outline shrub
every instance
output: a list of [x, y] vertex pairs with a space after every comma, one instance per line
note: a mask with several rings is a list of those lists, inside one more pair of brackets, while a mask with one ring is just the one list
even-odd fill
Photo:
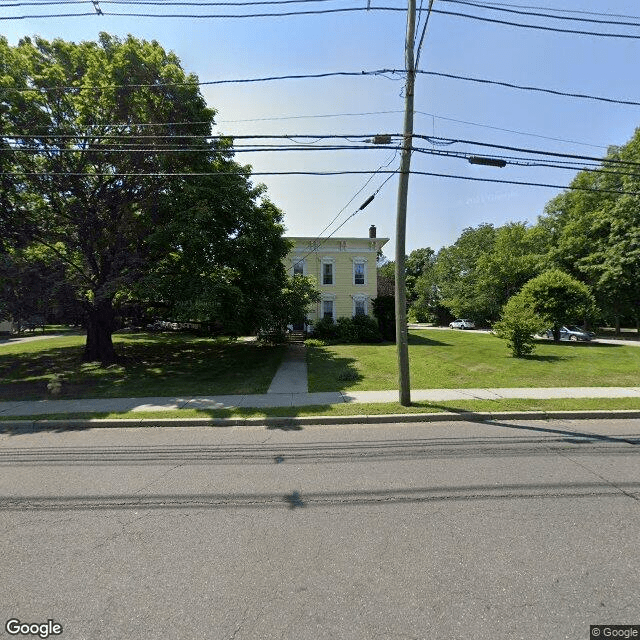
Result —
[[338, 326], [331, 318], [322, 318], [315, 322], [313, 327], [314, 331], [313, 332], [314, 338], [321, 340], [337, 340], [339, 335]]
[[520, 358], [531, 354], [535, 348], [535, 341], [534, 336], [545, 329], [545, 321], [535, 311], [528, 297], [519, 294], [510, 298], [503, 308], [501, 319], [493, 326], [494, 333], [500, 338], [507, 340], [507, 344], [511, 351], [513, 356]]
[[383, 338], [375, 319], [367, 315], [357, 315], [352, 318], [348, 319], [352, 327], [350, 333], [355, 338], [354, 342], [369, 343], [375, 343], [382, 342]]
[[382, 341], [382, 336], [374, 319], [365, 315], [358, 315], [352, 318], [342, 317], [335, 324], [330, 318], [324, 318], [316, 322], [314, 326], [314, 338], [321, 340], [346, 343], [374, 343]]

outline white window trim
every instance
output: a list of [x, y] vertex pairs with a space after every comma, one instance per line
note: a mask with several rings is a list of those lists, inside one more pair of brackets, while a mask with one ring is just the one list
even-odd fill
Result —
[[[358, 256], [352, 258], [352, 284], [359, 287], [368, 285], [368, 272], [367, 265], [368, 261], [367, 258]], [[356, 264], [364, 264], [364, 284], [356, 284], [355, 280], [356, 270]]]
[[[324, 256], [321, 260], [321, 286], [332, 287], [336, 285], [336, 259], [329, 256]], [[332, 284], [324, 284], [324, 264], [332, 264]]]
[[324, 306], [325, 302], [331, 302], [332, 312], [332, 318], [335, 323], [336, 319], [336, 314], [335, 295], [323, 295], [321, 299], [320, 306], [320, 311], [319, 318], [321, 319], [325, 317], [324, 312]]
[[304, 276], [308, 275], [307, 270], [307, 262], [306, 258], [302, 259], [294, 257], [293, 257], [291, 263], [292, 261], [291, 268], [291, 276], [295, 275], [294, 268], [295, 264], [301, 263], [303, 272], [302, 275]]
[[355, 317], [356, 313], [356, 302], [362, 302], [364, 305], [364, 315], [369, 315], [369, 303], [368, 305], [369, 296], [361, 294], [352, 296], [352, 317]]

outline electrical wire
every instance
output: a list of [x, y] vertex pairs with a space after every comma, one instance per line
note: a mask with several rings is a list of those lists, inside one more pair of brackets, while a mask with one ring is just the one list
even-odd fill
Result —
[[[539, 92], [566, 97], [594, 100], [614, 104], [618, 104], [634, 106], [640, 106], [640, 101], [625, 100], [592, 95], [588, 94], [576, 93], [531, 86], [473, 77], [431, 71], [419, 70], [417, 73], [430, 76], [447, 78], [510, 88], [534, 92]], [[394, 73], [400, 73], [400, 71], [394, 71]]]
[[[369, 11], [398, 12], [405, 12], [405, 8], [395, 7], [353, 7], [335, 9], [323, 9], [269, 13], [225, 14], [184, 14], [162, 13], [132, 13], [104, 11], [100, 14], [109, 17], [161, 18], [176, 19], [236, 19], [282, 17], [314, 15]], [[48, 19], [57, 18], [96, 16], [95, 12], [87, 13], [63, 14], [36, 14], [16, 16], [0, 16], [0, 20]]]
[[418, 46], [415, 58], [414, 70], [418, 70], [419, 64], [420, 56], [430, 16], [432, 12], [433, 4], [434, 0], [430, 0], [422, 32]]
[[582, 22], [608, 25], [640, 27], [640, 16], [636, 17], [639, 21], [635, 22], [608, 20], [589, 18], [575, 17], [564, 15], [563, 16], [546, 13], [525, 11], [514, 8], [497, 7], [482, 3], [465, 0], [443, 0], [452, 3], [508, 13], [528, 16], [549, 18], [559, 20]]
[[[90, 87], [84, 86], [62, 86], [17, 88], [13, 87], [0, 87], [0, 91], [23, 93], [36, 92], [43, 93], [53, 91], [86, 91], [90, 89], [96, 91], [111, 90], [123, 88], [161, 88], [175, 86], [209, 86], [227, 84], [257, 83], [264, 82], [297, 79], [312, 79], [334, 77], [377, 76], [386, 77], [386, 73], [396, 75], [405, 74], [407, 70], [397, 69], [380, 69], [371, 71], [341, 71], [316, 74], [301, 74], [239, 79], [173, 83], [110, 85]], [[424, 70], [416, 70], [416, 73], [429, 76], [446, 78], [509, 88], [533, 92], [540, 92], [558, 96], [585, 99], [629, 106], [640, 106], [640, 101], [633, 101], [581, 93], [576, 93], [481, 78]]]
[[[611, 158], [573, 154], [491, 143], [474, 140], [458, 138], [447, 138], [414, 133], [412, 138], [426, 141], [433, 144], [450, 146], [456, 144], [463, 144], [537, 155], [574, 160], [587, 161], [625, 166], [640, 166], [640, 163]], [[351, 139], [361, 143], [374, 139], [376, 134], [250, 134], [234, 137], [239, 140], [282, 139], [292, 140], [297, 139], [329, 140], [334, 139]], [[228, 136], [193, 136], [189, 135], [157, 136], [136, 135], [132, 136], [112, 135], [105, 135], [105, 140], [131, 140], [144, 140], [149, 139], [153, 141], [165, 139], [173, 141], [184, 139], [228, 139]], [[43, 136], [11, 134], [3, 134], [4, 139], [41, 139]], [[388, 145], [369, 144], [359, 147], [363, 149], [380, 148], [388, 148]], [[62, 140], [77, 139], [78, 136], [65, 134], [54, 137]], [[388, 134], [390, 138], [401, 139], [402, 135], [398, 133]], [[327, 145], [302, 150], [329, 149]], [[145, 146], [142, 150], [146, 151], [153, 150], [153, 146]], [[354, 145], [342, 146], [352, 150]], [[252, 144], [251, 148], [257, 148], [257, 144]], [[213, 152], [217, 150], [213, 148], [206, 150]], [[195, 150], [194, 148], [184, 147], [188, 150]], [[299, 147], [292, 147], [296, 151]], [[56, 148], [49, 150], [56, 152]], [[140, 141], [134, 144], [141, 145]], [[233, 148], [228, 150], [233, 153]]]
[[587, 156], [542, 150], [509, 146], [463, 139], [450, 139], [414, 134], [413, 138], [423, 139], [429, 141], [432, 139], [454, 144], [467, 144], [517, 152], [576, 160], [591, 161], [601, 163], [628, 166], [640, 166], [640, 162], [626, 161], [618, 159]]
[[[607, 145], [599, 145], [578, 141], [500, 127], [443, 116], [414, 109], [414, 114], [426, 116], [441, 120], [520, 135], [596, 148], [606, 149]], [[404, 113], [404, 109], [367, 112], [352, 112], [328, 114], [314, 114], [287, 116], [225, 120], [220, 120], [212, 124], [215, 125], [249, 122], [277, 121], [307, 119], [322, 119], [340, 117], [350, 117]], [[191, 126], [210, 125], [211, 121], [181, 121], [183, 122], [131, 123], [103, 123], [88, 126], [97, 128], [114, 127], [133, 127], [137, 128], [179, 126], [184, 127]], [[86, 136], [91, 135], [89, 128], [82, 134]], [[45, 127], [39, 127], [46, 132], [51, 132]], [[233, 134], [228, 134], [228, 138], [234, 138]]]
[[444, 10], [434, 9], [433, 13], [468, 19], [513, 27], [523, 28], [576, 35], [585, 35], [593, 37], [628, 39], [640, 39], [640, 34], [609, 33], [603, 32], [586, 31], [571, 29], [566, 29], [541, 25], [536, 25], [520, 23], [468, 14]]
[[[408, 174], [464, 180], [468, 181], [506, 184], [566, 190], [575, 190], [596, 193], [607, 193], [622, 195], [640, 196], [640, 191], [630, 191], [619, 189], [590, 188], [580, 186], [533, 182], [468, 176], [421, 171], [411, 169]], [[193, 177], [237, 176], [243, 174], [239, 172], [145, 173], [128, 173], [124, 172], [102, 173], [62, 172], [1, 172], [0, 177], [19, 176], [40, 176], [45, 177], [58, 176], [81, 177], [106, 177], [110, 178], [121, 177], [156, 177], [161, 178], [180, 177], [184, 178]], [[252, 172], [250, 176], [317, 176], [322, 177], [342, 175], [367, 175], [373, 172], [369, 170], [337, 170], [333, 171], [274, 171]], [[384, 174], [397, 174], [399, 170], [384, 170], [377, 173]]]
[[370, 204], [383, 187], [398, 171], [392, 171], [382, 184], [378, 188], [359, 208], [350, 215], [319, 244], [316, 243], [321, 239], [322, 235], [337, 219], [349, 205], [374, 177], [379, 173], [383, 166], [388, 166], [393, 160], [397, 154], [398, 148], [387, 165], [382, 165], [370, 178], [363, 186], [340, 211], [336, 217], [326, 226], [314, 240], [310, 243], [314, 248], [296, 262], [293, 267], [304, 262], [307, 257], [318, 250], [322, 246], [341, 228], [350, 220], [358, 214]]
[[[631, 19], [635, 19], [640, 16], [634, 16], [622, 14], [612, 14], [608, 12], [598, 12], [575, 9], [555, 8], [535, 6], [533, 5], [518, 5], [510, 3], [504, 3], [491, 1], [489, 4], [499, 7], [505, 7], [523, 9], [531, 9], [545, 11], [553, 11], [559, 13], [570, 13], [588, 15], [615, 17]], [[458, 3], [458, 0], [440, 0], [443, 2]], [[469, 4], [468, 0], [464, 3]]]

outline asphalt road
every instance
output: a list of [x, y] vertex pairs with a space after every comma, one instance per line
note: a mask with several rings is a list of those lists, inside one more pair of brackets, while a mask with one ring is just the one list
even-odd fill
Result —
[[305, 428], [300, 430], [252, 428], [165, 428], [70, 431], [0, 435], [1, 638], [11, 637], [3, 627], [11, 617], [27, 623], [61, 623], [63, 640], [193, 639], [276, 640], [402, 639], [588, 640], [590, 624], [640, 624], [640, 420], [566, 422], [454, 423]]

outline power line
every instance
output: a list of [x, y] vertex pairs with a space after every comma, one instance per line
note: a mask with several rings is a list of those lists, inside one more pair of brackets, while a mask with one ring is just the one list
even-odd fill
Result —
[[[253, 0], [241, 1], [219, 2], [217, 1], [205, 2], [139, 1], [121, 0], [100, 0], [100, 4], [131, 5], [183, 6], [241, 6], [264, 5], [273, 5], [330, 2], [335, 2], [338, 0]], [[0, 8], [24, 6], [43, 6], [52, 5], [83, 4], [77, 0], [41, 0], [37, 1], [18, 2], [0, 3]]]
[[464, 139], [452, 139], [421, 135], [422, 134], [414, 134], [414, 137], [419, 139], [443, 141], [452, 144], [467, 144], [523, 153], [571, 159], [574, 160], [583, 160], [601, 163], [616, 164], [627, 166], [640, 166], [640, 162], [626, 161], [617, 159], [571, 154], [526, 148], [482, 142]]
[[[395, 7], [368, 7], [354, 7], [271, 13], [233, 14], [191, 14], [106, 12], [99, 10], [100, 15], [116, 17], [187, 19], [234, 19], [283, 17], [368, 11], [405, 12], [405, 8]], [[457, 12], [434, 9], [431, 12], [446, 15], [508, 26], [576, 35], [586, 35], [594, 37], [629, 39], [640, 39], [640, 34], [611, 33], [558, 28], [542, 25], [525, 24]], [[95, 12], [68, 14], [38, 14], [15, 16], [0, 16], [0, 20], [48, 19], [55, 18], [83, 17], [97, 15]], [[625, 24], [620, 22], [610, 22], [607, 24]], [[545, 14], [540, 15], [547, 17], [559, 17]], [[140, 2], [130, 3], [138, 5], [145, 3]], [[532, 12], [525, 15], [536, 16]], [[202, 3], [197, 3], [201, 6], [207, 6]], [[576, 18], [575, 20], [588, 20]]]
[[569, 143], [582, 146], [586, 146], [605, 149], [608, 147], [604, 145], [597, 145], [589, 143], [537, 134], [483, 124], [464, 120], [447, 117], [416, 110], [414, 113], [431, 117], [442, 120], [473, 126], [520, 135], [534, 137], [559, 142]]
[[[223, 124], [250, 122], [283, 121], [288, 120], [311, 119], [321, 119], [341, 117], [354, 117], [403, 113], [403, 110], [381, 110], [383, 111], [360, 112], [350, 112], [327, 114], [313, 114], [286, 116], [273, 116], [269, 117], [225, 120], [219, 120], [213, 123], [213, 127]], [[534, 137], [553, 141], [597, 148], [606, 149], [607, 146], [578, 141], [500, 127], [448, 117], [422, 111], [414, 110], [414, 114], [426, 116], [441, 120], [520, 135]], [[119, 128], [137, 127], [141, 128], [148, 127], [189, 126], [211, 125], [211, 121], [181, 121], [183, 122], [103, 123], [90, 125], [83, 135], [91, 136], [91, 128], [120, 127]], [[39, 127], [45, 130], [42, 137], [51, 131], [44, 127]], [[225, 134], [230, 138], [234, 138], [234, 134]]]
[[429, 5], [427, 11], [427, 13], [423, 27], [422, 33], [420, 39], [417, 49], [414, 67], [414, 71], [418, 69], [421, 51], [426, 33], [429, 20], [432, 10], [434, 0], [429, 0]]
[[[163, 18], [174, 19], [236, 19], [282, 17], [329, 14], [368, 11], [367, 7], [345, 7], [347, 8], [307, 10], [271, 13], [223, 14], [196, 14], [150, 13], [132, 13], [103, 11], [102, 15], [109, 17]], [[0, 20], [42, 19], [95, 16], [95, 12], [87, 13], [63, 14], [38, 14], [15, 16], [0, 16]], [[392, 12], [405, 12], [405, 8], [395, 7], [371, 7], [370, 10]]]
[[[640, 191], [630, 191], [613, 189], [591, 188], [578, 186], [553, 184], [490, 178], [485, 178], [421, 171], [411, 169], [410, 174], [417, 175], [455, 179], [470, 181], [506, 184], [568, 190], [576, 190], [597, 193], [610, 193], [618, 195], [625, 195], [640, 196]], [[244, 175], [240, 172], [204, 172], [182, 173], [93, 173], [89, 174], [78, 172], [1, 172], [0, 177], [14, 176], [38, 176], [101, 177], [156, 177], [160, 178], [177, 177], [200, 177], [233, 176]], [[367, 175], [373, 172], [369, 170], [338, 170], [334, 171], [282, 171], [252, 172], [250, 176], [314, 176], [327, 177], [341, 175]], [[384, 170], [377, 173], [384, 174], [397, 174], [398, 170]]]
[[585, 31], [572, 29], [565, 29], [541, 25], [526, 24], [503, 20], [450, 11], [434, 9], [433, 12], [438, 14], [464, 18], [490, 23], [522, 28], [577, 35], [586, 35], [594, 37], [616, 38], [625, 39], [640, 39], [640, 35], [633, 34], [613, 33]]
[[[634, 106], [640, 106], [640, 102], [636, 101], [611, 98], [587, 94], [569, 92], [538, 87], [505, 82], [480, 78], [430, 71], [418, 70], [417, 73], [433, 76], [498, 86], [528, 91], [546, 93], [559, 96], [593, 100], [614, 104], [618, 104]], [[394, 71], [394, 73], [399, 73], [399, 71]]]
[[[640, 27], [640, 22], [634, 22], [610, 20], [604, 20], [593, 18], [588, 18], [576, 17], [565, 15], [553, 15], [553, 14], [520, 10], [516, 8], [511, 8], [492, 6], [489, 4], [474, 2], [467, 0], [443, 0], [446, 2], [491, 10], [520, 15], [549, 18], [559, 20], [591, 23], [608, 25]], [[635, 17], [640, 20], [639, 16]]]
[[390, 73], [395, 74], [404, 73], [404, 70], [382, 69], [370, 71], [341, 71], [310, 74], [294, 74], [253, 78], [219, 80], [207, 81], [192, 81], [145, 84], [121, 84], [97, 86], [88, 86], [84, 85], [76, 86], [23, 87], [25, 88], [0, 87], [0, 91], [11, 91], [19, 93], [38, 92], [92, 90], [99, 91], [126, 88], [157, 88], [191, 86], [207, 86], [227, 84], [255, 83], [295, 79], [313, 79], [333, 77], [376, 76], [383, 76]]
[[[620, 14], [612, 14], [608, 12], [598, 12], [575, 9], [554, 8], [529, 5], [519, 5], [508, 3], [495, 2], [491, 1], [489, 4], [499, 7], [506, 7], [522, 9], [530, 9], [546, 11], [553, 11], [559, 13], [570, 13], [588, 15], [615, 17], [633, 19], [639, 18], [635, 16]], [[440, 0], [443, 2], [457, 3], [458, 0]]]
[[[414, 133], [413, 138], [424, 140], [433, 144], [465, 144], [475, 146], [480, 146], [523, 153], [593, 162], [636, 166], [640, 166], [640, 163], [616, 159], [565, 153], [536, 149], [519, 147], [458, 138], [447, 138]], [[278, 140], [287, 139], [292, 141], [296, 139], [303, 140], [317, 140], [345, 139], [360, 142], [366, 142], [374, 139], [376, 134], [246, 134], [233, 137], [238, 140]], [[205, 140], [228, 139], [229, 136], [170, 135], [116, 135], [108, 134], [103, 137], [107, 140], [172, 140]], [[4, 139], [31, 139], [38, 140], [45, 136], [10, 134], [3, 134]], [[57, 136], [51, 136], [56, 139], [69, 140], [78, 139], [77, 135], [64, 134]], [[366, 144], [362, 149], [379, 148], [389, 148], [385, 145]], [[400, 133], [388, 134], [390, 138], [402, 138]], [[147, 146], [142, 150], [147, 151], [152, 150], [154, 146]], [[215, 148], [210, 148], [211, 152], [220, 151]], [[48, 149], [52, 152], [56, 152], [58, 148]], [[321, 150], [329, 147], [314, 147]], [[228, 152], [233, 152], [233, 148], [229, 148]], [[186, 149], [195, 150], [194, 148], [186, 147]], [[351, 145], [346, 148], [355, 148]], [[133, 144], [142, 144], [138, 142]]]
[[[369, 71], [340, 71], [315, 74], [295, 74], [254, 78], [172, 83], [141, 84], [91, 86], [61, 86], [17, 88], [13, 87], [0, 87], [0, 92], [5, 91], [20, 93], [36, 92], [43, 93], [51, 91], [83, 91], [92, 90], [99, 91], [123, 88], [159, 88], [175, 86], [209, 86], [227, 84], [258, 83], [263, 82], [297, 79], [312, 79], [334, 77], [380, 76], [385, 77], [389, 74], [398, 75], [405, 74], [406, 70], [398, 69], [380, 69]], [[415, 70], [418, 74], [492, 85], [533, 92], [539, 92], [566, 97], [591, 100], [631, 106], [640, 106], [640, 102], [581, 93], [577, 93], [487, 79], [440, 72], [421, 70]]]
[[338, 213], [324, 228], [311, 244], [314, 248], [295, 263], [294, 267], [303, 262], [308, 256], [317, 251], [320, 247], [352, 218], [369, 205], [384, 186], [398, 171], [389, 172], [389, 176], [385, 179], [375, 192], [355, 211], [349, 216], [319, 244], [316, 244], [323, 234], [338, 218], [353, 201], [366, 187], [371, 180], [386, 166], [392, 163], [398, 153], [399, 147], [397, 147], [391, 159], [385, 164], [379, 167], [349, 201]]

